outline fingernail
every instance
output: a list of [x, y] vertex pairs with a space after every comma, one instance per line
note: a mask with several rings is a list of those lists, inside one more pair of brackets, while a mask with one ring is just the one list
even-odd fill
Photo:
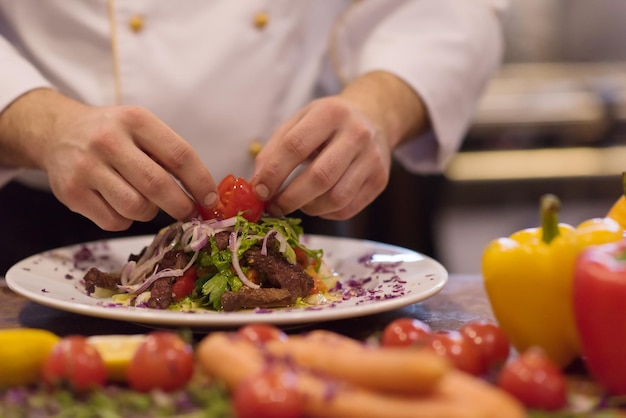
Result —
[[203, 202], [203, 206], [209, 208], [213, 207], [217, 202], [217, 197], [218, 199], [217, 193], [213, 192], [208, 194], [205, 198]]
[[255, 191], [258, 197], [262, 199], [266, 199], [269, 198], [270, 192], [268, 188], [263, 184], [259, 184], [255, 187]]

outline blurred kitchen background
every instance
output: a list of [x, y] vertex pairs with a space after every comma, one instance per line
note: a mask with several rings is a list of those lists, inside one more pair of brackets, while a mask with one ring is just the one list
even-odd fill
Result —
[[482, 249], [492, 239], [510, 234], [520, 229], [539, 225], [538, 200], [543, 193], [554, 193], [562, 199], [561, 221], [575, 224], [592, 217], [603, 216], [621, 193], [621, 173], [626, 170], [626, 22], [626, 0], [511, 0], [512, 5], [505, 26], [506, 51], [504, 64], [499, 75], [489, 86], [462, 149], [443, 176], [422, 177], [409, 175], [394, 167], [390, 188], [357, 221], [367, 233], [364, 237], [412, 248], [435, 257], [452, 273], [479, 273]]

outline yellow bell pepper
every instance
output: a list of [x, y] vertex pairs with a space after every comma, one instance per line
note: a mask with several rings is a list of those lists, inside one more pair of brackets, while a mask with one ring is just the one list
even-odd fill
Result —
[[622, 186], [624, 193], [612, 206], [607, 214], [607, 217], [613, 219], [619, 223], [623, 227], [621, 228], [626, 228], [626, 173], [622, 173]]
[[581, 250], [590, 245], [622, 240], [624, 230], [615, 220], [608, 218], [596, 218], [585, 221], [577, 227], [558, 222], [559, 200], [555, 195], [545, 195], [541, 201], [541, 227], [525, 229], [514, 233], [510, 237], [495, 239], [486, 246], [482, 259], [482, 274], [486, 291], [495, 317], [515, 348], [521, 353], [532, 346], [540, 346], [555, 363], [563, 368], [580, 355], [580, 345], [573, 312], [572, 290], [575, 261]]

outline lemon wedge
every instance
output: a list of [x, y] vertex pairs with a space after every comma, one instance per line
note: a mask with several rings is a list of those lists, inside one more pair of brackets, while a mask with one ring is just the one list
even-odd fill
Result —
[[87, 342], [97, 350], [102, 358], [106, 368], [109, 381], [122, 382], [126, 380], [126, 371], [134, 355], [139, 347], [146, 339], [145, 335], [138, 334], [136, 335], [101, 335], [91, 336], [87, 338]]
[[0, 329], [0, 388], [5, 388], [35, 383], [39, 379], [40, 373], [44, 363], [51, 351], [53, 346], [60, 340], [60, 337], [53, 333], [46, 330], [31, 328]]

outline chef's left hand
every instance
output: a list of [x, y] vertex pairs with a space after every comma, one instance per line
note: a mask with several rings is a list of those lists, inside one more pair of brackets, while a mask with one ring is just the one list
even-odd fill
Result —
[[[298, 209], [309, 215], [338, 220], [350, 219], [370, 203], [385, 189], [389, 179], [392, 149], [405, 138], [418, 132], [426, 126], [426, 113], [421, 99], [407, 84], [389, 73], [375, 72], [362, 76], [349, 85], [338, 95], [315, 100], [294, 115], [277, 129], [257, 157], [255, 174], [251, 182], [258, 197], [268, 201], [268, 211], [275, 216], [286, 215]], [[304, 167], [293, 180], [281, 188], [293, 170], [305, 162]]]

